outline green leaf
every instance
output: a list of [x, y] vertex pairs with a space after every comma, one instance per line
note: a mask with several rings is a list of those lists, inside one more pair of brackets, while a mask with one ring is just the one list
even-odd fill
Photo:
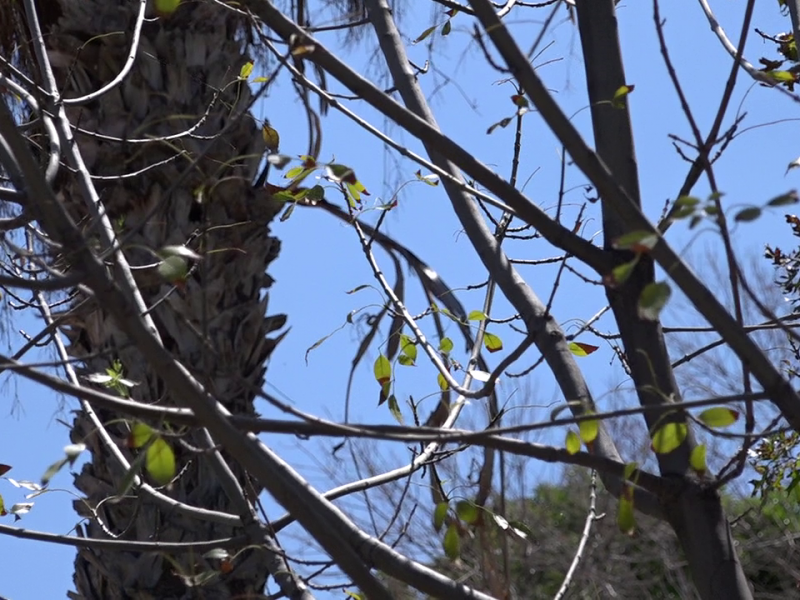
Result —
[[[592, 420], [580, 421], [578, 424], [581, 440], [586, 444], [593, 442], [597, 437], [599, 429], [599, 422], [595, 419], [590, 419]], [[590, 410], [583, 414], [592, 414]]]
[[128, 447], [136, 449], [141, 448], [149, 442], [154, 433], [153, 429], [149, 425], [139, 422], [135, 422], [132, 427], [128, 439]]
[[69, 459], [67, 457], [55, 462], [48, 467], [45, 472], [42, 476], [41, 481], [41, 486], [47, 486], [52, 478], [67, 464], [69, 463]]
[[451, 339], [447, 337], [440, 339], [439, 348], [440, 351], [446, 354], [450, 353], [453, 349], [454, 345]]
[[793, 190], [791, 191], [776, 197], [770, 200], [766, 205], [772, 207], [777, 207], [796, 204], [800, 199], [796, 191]]
[[413, 358], [406, 354], [400, 354], [397, 359], [399, 364], [403, 366], [415, 366], [415, 362]]
[[615, 248], [625, 250], [632, 250], [638, 252], [646, 252], [654, 247], [658, 240], [658, 236], [648, 231], [634, 231], [620, 236], [613, 244]]
[[735, 215], [734, 220], [738, 222], [749, 222], [753, 221], [757, 219], [761, 216], [762, 211], [761, 207], [753, 206], [741, 210]]
[[407, 335], [403, 334], [400, 337], [400, 344], [402, 352], [411, 360], [412, 366], [417, 357], [417, 347]]
[[675, 202], [675, 207], [695, 207], [701, 203], [700, 199], [695, 197], [689, 196], [680, 196]]
[[416, 44], [422, 41], [428, 37], [436, 30], [437, 26], [435, 25], [430, 27], [424, 31], [415, 40], [413, 40], [412, 44]]
[[624, 284], [630, 277], [639, 260], [638, 254], [633, 260], [616, 266], [612, 270], [611, 274], [606, 279], [606, 284], [613, 287]]
[[167, 282], [176, 283], [184, 280], [188, 273], [188, 261], [181, 256], [173, 255], [167, 257], [158, 264], [157, 271]]
[[634, 474], [638, 468], [638, 463], [636, 462], [626, 463], [624, 470], [624, 478], [626, 481], [631, 479]]
[[706, 425], [713, 428], [725, 428], [736, 422], [739, 416], [739, 412], [735, 410], [724, 407], [712, 407], [701, 412], [698, 418]]
[[659, 454], [667, 454], [673, 451], [681, 445], [687, 436], [688, 428], [685, 423], [677, 423], [671, 422], [665, 424], [657, 429], [652, 436], [652, 447], [653, 451]]
[[381, 353], [374, 363], [374, 374], [376, 379], [382, 386], [390, 381], [392, 375], [391, 370], [391, 366], [388, 359]]
[[690, 465], [695, 471], [702, 475], [707, 470], [706, 459], [706, 446], [701, 444], [694, 447], [691, 452], [690, 457]]
[[635, 519], [632, 490], [628, 487], [620, 497], [619, 502], [617, 516], [617, 523], [621, 532], [626, 535], [632, 535], [635, 530]]
[[661, 311], [669, 299], [671, 294], [671, 289], [668, 283], [664, 282], [657, 282], [653, 283], [649, 283], [641, 292], [638, 304], [638, 314], [641, 319], [650, 320], [657, 320]]
[[304, 166], [300, 165], [292, 168], [285, 173], [285, 178], [290, 179], [294, 179], [300, 176], [306, 170]]
[[449, 384], [446, 379], [442, 374], [443, 373], [438, 373], [437, 378], [437, 382], [439, 386], [442, 391], [445, 391], [449, 389]]
[[502, 340], [497, 336], [493, 334], [486, 332], [484, 335], [484, 345], [489, 352], [492, 353], [499, 351], [503, 348]]
[[449, 35], [451, 31], [451, 21], [447, 20], [445, 24], [443, 26], [441, 32], [442, 35], [445, 36]]
[[390, 394], [388, 398], [388, 405], [390, 412], [394, 418], [401, 426], [404, 422], [402, 414], [397, 400], [394, 394]]
[[580, 451], [581, 445], [581, 441], [579, 436], [572, 430], [568, 430], [566, 436], [565, 445], [568, 453], [573, 455]]
[[478, 507], [473, 503], [466, 500], [461, 500], [456, 505], [456, 513], [461, 520], [468, 524], [475, 524], [478, 520], [480, 515]]
[[434, 518], [434, 527], [436, 532], [440, 531], [445, 521], [449, 508], [449, 503], [446, 501], [437, 504], [435, 508], [433, 516]]
[[467, 317], [469, 321], [484, 321], [487, 317], [482, 311], [476, 310], [472, 310]]
[[452, 560], [459, 558], [460, 554], [460, 538], [457, 527], [455, 523], [451, 523], [448, 527], [444, 536], [443, 543], [443, 548], [446, 556]]
[[149, 446], [146, 451], [146, 460], [145, 467], [150, 476], [161, 485], [165, 485], [171, 481], [175, 475], [176, 471], [176, 466], [175, 455], [168, 443], [162, 438], [158, 436]]

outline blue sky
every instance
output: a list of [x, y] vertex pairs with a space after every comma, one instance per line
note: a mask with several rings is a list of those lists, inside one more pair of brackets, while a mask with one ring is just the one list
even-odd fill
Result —
[[[270, 312], [287, 312], [291, 331], [275, 351], [267, 372], [267, 390], [292, 402], [298, 409], [340, 420], [350, 365], [357, 347], [360, 329], [345, 322], [350, 311], [375, 312], [382, 302], [354, 232], [319, 209], [297, 209], [289, 220], [272, 228], [283, 244], [282, 254], [269, 271], [277, 281], [270, 294]], [[513, 113], [512, 87], [489, 69], [470, 40], [471, 22], [464, 14], [456, 16], [449, 37], [433, 36], [407, 50], [417, 65], [430, 58], [432, 69], [420, 79], [442, 129], [505, 177], [509, 175], [513, 127], [486, 134], [488, 126]], [[688, 140], [691, 135], [661, 61], [649, 2], [621, 2], [619, 12], [627, 80], [636, 86], [629, 101], [636, 139], [644, 211], [654, 220], [680, 187], [688, 167], [670, 146], [669, 133]], [[477, 257], [460, 229], [442, 189], [412, 182], [398, 197], [398, 206], [385, 218], [384, 229], [436, 269], [455, 290], [481, 282], [485, 277]], [[0, 462], [12, 465], [11, 478], [37, 480], [68, 442], [67, 431], [57, 420], [70, 421], [75, 404], [21, 379], [5, 379], [1, 409]], [[798, 171], [786, 173], [786, 165], [800, 155], [792, 121], [743, 133], [715, 166], [726, 208], [764, 202], [797, 186]], [[702, 132], [711, 126], [731, 62], [715, 39], [697, 3], [665, 3], [662, 9], [671, 56]], [[333, 110], [325, 119], [322, 157], [352, 166], [371, 194], [364, 206], [391, 199], [403, 182], [413, 180], [417, 166], [388, 153], [381, 143]], [[0, 585], [0, 595], [15, 600], [63, 597], [71, 585], [73, 549], [0, 537], [0, 561], [6, 574]], [[590, 130], [578, 34], [561, 10], [544, 42], [552, 42], [536, 61], [539, 72], [585, 136]], [[530, 198], [551, 210], [557, 197], [560, 171], [560, 147], [534, 113], [526, 114], [520, 178]], [[264, 436], [314, 484], [323, 490], [354, 476], [345, 454], [330, 456], [331, 440], [305, 442]], [[546, 419], [558, 395], [549, 375], [540, 369], [528, 378], [503, 381], [500, 398], [512, 409], [511, 418]], [[305, 153], [304, 119], [287, 83], [278, 83], [256, 111], [281, 132], [281, 151], [292, 156]], [[77, 520], [72, 510], [71, 478], [65, 470], [55, 478], [51, 492], [37, 498], [35, 508], [17, 525], [39, 530], [68, 534]], [[602, 409], [629, 398], [626, 381], [608, 346], [585, 334], [579, 340], [602, 347], [580, 363]], [[743, 72], [730, 109], [748, 113], [742, 128], [798, 116], [796, 106], [776, 92], [752, 85]], [[780, 211], [736, 228], [733, 236], [741, 260], [753, 263], [767, 242], [791, 248], [793, 241]], [[602, 291], [567, 275], [554, 302], [554, 314], [567, 330], [604, 307]], [[723, 265], [718, 237], [709, 226], [690, 233], [681, 223], [670, 231], [669, 238], [711, 282], [712, 266]], [[380, 348], [374, 344], [356, 373], [350, 416], [355, 421], [393, 422], [385, 406], [377, 406], [378, 389], [370, 368]], [[434, 368], [420, 360], [418, 366], [397, 371], [396, 391], [401, 401], [410, 394], [433, 405], [436, 387]], [[8, 310], [5, 349], [10, 354], [25, 342], [17, 331], [37, 332], [40, 323], [28, 313]], [[778, 15], [777, 2], [757, 3], [753, 25], [771, 34], [788, 28], [788, 20]], [[445, 23], [442, 9], [433, 19], [426, 2], [423, 9], [405, 15], [400, 28], [412, 40], [433, 23]], [[574, 218], [584, 198], [585, 179], [572, 167], [567, 167], [566, 219]], [[512, 22], [519, 40], [533, 39], [547, 13], [521, 10]], [[716, 1], [717, 16], [735, 43], [741, 25], [739, 4]], [[360, 102], [350, 107], [415, 151], [419, 145]], [[557, 254], [539, 239], [509, 245], [509, 253], [516, 258], [543, 258]], [[548, 296], [555, 270], [523, 267], [519, 269], [539, 295]], [[380, 71], [368, 63], [370, 43], [342, 52], [363, 74], [378, 78]], [[403, 446], [374, 446], [375, 455], [387, 467], [401, 466], [407, 459]], [[665, 315], [665, 324], [699, 322], [677, 298]], [[533, 462], [526, 467], [526, 488], [558, 473]], [[745, 53], [752, 62], [775, 51], [752, 33]], [[413, 276], [408, 278], [410, 312], [419, 314], [426, 305]], [[460, 291], [459, 298], [468, 311], [482, 307], [482, 292]], [[21, 491], [0, 480], [0, 492], [8, 505], [24, 500]], [[464, 412], [465, 423], [480, 423], [481, 407], [471, 403]], [[597, 206], [590, 207], [585, 233], [598, 233]], [[515, 346], [516, 334], [495, 325], [508, 350]], [[512, 314], [505, 301], [499, 299], [491, 316], [499, 318]], [[323, 43], [342, 50], [337, 34], [326, 34]], [[262, 401], [256, 407], [265, 416], [282, 416]], [[514, 372], [531, 365], [537, 354], [529, 351]], [[563, 429], [538, 439], [561, 444]], [[307, 348], [331, 332], [331, 337], [304, 359]], [[382, 268], [391, 276], [391, 261], [378, 252]], [[705, 198], [709, 187], [701, 180], [694, 194]], [[266, 506], [271, 518], [283, 512], [268, 500]], [[374, 287], [354, 294], [345, 293], [364, 283]], [[454, 326], [451, 330], [457, 349], [463, 348]], [[42, 352], [32, 360], [48, 360], [50, 354]], [[602, 320], [599, 328], [612, 329], [610, 321]], [[364, 216], [374, 221], [376, 210]]]

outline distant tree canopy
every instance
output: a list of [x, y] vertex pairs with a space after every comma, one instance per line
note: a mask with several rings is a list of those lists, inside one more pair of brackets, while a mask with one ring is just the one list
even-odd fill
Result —
[[[505, 499], [505, 510], [507, 519], [530, 534], [530, 542], [512, 540], [484, 522], [471, 527], [462, 523], [461, 554], [455, 563], [444, 557], [435, 561], [434, 568], [491, 594], [493, 576], [501, 579], [503, 544], [508, 542], [511, 594], [507, 598], [525, 599], [554, 598], [563, 584], [566, 571], [576, 553], [584, 528], [590, 504], [591, 476], [586, 470], [567, 469], [561, 482], [538, 485], [528, 499]], [[585, 548], [565, 598], [592, 600], [609, 598], [634, 599], [689, 600], [697, 598], [683, 553], [668, 525], [646, 516], [637, 517], [637, 529], [632, 536], [621, 535], [616, 522], [617, 502], [597, 481], [595, 519], [591, 525]], [[800, 594], [800, 494], [796, 488], [791, 494], [774, 495], [764, 503], [756, 498], [723, 496], [723, 502], [732, 521], [732, 532], [744, 570], [753, 587], [754, 599], [791, 599]], [[397, 598], [410, 600], [420, 597], [405, 589], [396, 588]], [[491, 512], [498, 499], [493, 498], [486, 508]], [[492, 518], [488, 512], [483, 514], [482, 522]]]

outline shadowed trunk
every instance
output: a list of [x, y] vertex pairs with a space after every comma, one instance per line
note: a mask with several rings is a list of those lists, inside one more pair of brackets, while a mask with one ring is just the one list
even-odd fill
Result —
[[[103, 178], [95, 181], [101, 199], [114, 224], [166, 348], [221, 402], [234, 414], [254, 414], [253, 397], [263, 383], [264, 365], [275, 344], [267, 335], [284, 324], [284, 316], [265, 317], [268, 302], [264, 291], [273, 281], [264, 271], [279, 252], [279, 242], [269, 235], [268, 224], [278, 210], [263, 192], [251, 189], [254, 170], [264, 148], [258, 125], [247, 112], [251, 96], [248, 85], [237, 78], [245, 61], [246, 26], [242, 18], [211, 1], [184, 2], [172, 16], [145, 20], [135, 63], [122, 84], [85, 105], [67, 108], [72, 124], [105, 137], [77, 133], [76, 138], [90, 173]], [[206, 579], [196, 597], [213, 598], [253, 597], [262, 592], [268, 574], [265, 553], [249, 549], [233, 559], [232, 571], [220, 574], [218, 561], [186, 554], [168, 559], [157, 553], [110, 552], [81, 549], [75, 561], [76, 598], [96, 599], [143, 598], [187, 598], [188, 578]], [[46, 30], [46, 43], [63, 97], [74, 98], [97, 90], [120, 73], [129, 53], [139, 2], [117, 0], [52, 0], [38, 4]], [[161, 510], [147, 498], [131, 493], [116, 498], [124, 472], [104, 446], [86, 413], [75, 417], [72, 440], [86, 443], [93, 457], [76, 478], [75, 485], [86, 497], [74, 502], [89, 537], [169, 542], [186, 542], [227, 537], [239, 533], [233, 527]], [[117, 360], [126, 378], [137, 383], [130, 395], [141, 402], [180, 406], [175, 390], [166, 390], [103, 309], [91, 300], [82, 307], [73, 309], [64, 332], [71, 341], [70, 354], [82, 360], [88, 373], [103, 373]], [[162, 493], [188, 505], [236, 514], [202, 451], [204, 442], [190, 430], [173, 442], [179, 475]], [[177, 288], [160, 278], [154, 267], [159, 261], [149, 250], [184, 244], [204, 257]], [[91, 239], [94, 225], [76, 183], [62, 170], [56, 190]], [[124, 448], [129, 426], [117, 415], [102, 412], [98, 415], [131, 461], [135, 456]], [[258, 492], [235, 462], [230, 466], [253, 501]], [[191, 130], [171, 140], [157, 139]], [[58, 259], [68, 266], [68, 254]]]
[[[734, 546], [729, 524], [711, 477], [698, 478], [689, 467], [689, 455], [695, 443], [690, 428], [686, 440], [672, 452], [657, 455], [662, 475], [683, 480], [678, 497], [662, 499], [665, 514], [685, 552], [694, 582], [701, 597], [709, 600], [751, 598], [751, 593]], [[613, 0], [578, 0], [576, 4], [597, 153], [632, 199], [640, 206], [638, 173], [629, 111], [612, 106], [609, 101], [621, 86], [626, 85]], [[644, 287], [655, 281], [653, 261], [649, 256], [643, 256], [628, 281], [617, 288], [607, 287], [607, 296], [615, 316], [639, 400], [643, 407], [681, 402], [681, 393], [676, 383], [660, 322], [642, 318], [638, 314], [639, 297]], [[616, 239], [628, 232], [618, 214], [603, 204], [603, 224], [606, 249], [611, 250]], [[649, 429], [653, 431], [668, 420], [686, 422], [682, 411], [675, 411], [672, 416], [659, 420], [659, 413], [646, 414]], [[618, 263], [632, 260], [632, 253], [616, 251]]]

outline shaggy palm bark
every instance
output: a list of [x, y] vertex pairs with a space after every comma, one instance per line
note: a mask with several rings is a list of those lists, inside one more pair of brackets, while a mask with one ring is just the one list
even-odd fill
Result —
[[[88, 104], [67, 109], [72, 124], [105, 137], [77, 134], [78, 145], [96, 184], [103, 203], [118, 230], [142, 291], [166, 348], [234, 414], [253, 414], [254, 393], [263, 386], [264, 365], [275, 343], [266, 336], [286, 322], [284, 316], [265, 317], [268, 300], [264, 291], [273, 282], [264, 270], [278, 254], [279, 244], [266, 227], [277, 210], [261, 191], [251, 189], [253, 172], [264, 146], [257, 125], [246, 111], [251, 98], [247, 84], [236, 80], [244, 62], [245, 21], [211, 1], [183, 3], [173, 15], [145, 22], [134, 68], [121, 85]], [[39, 3], [39, 12], [48, 23], [47, 47], [64, 98], [72, 98], [97, 90], [118, 75], [130, 51], [133, 28], [139, 3], [126, 0], [53, 0]], [[75, 485], [86, 497], [75, 502], [87, 536], [148, 541], [185, 542], [222, 538], [240, 533], [224, 525], [162, 511], [148, 499], [131, 494], [109, 501], [118, 491], [125, 472], [106, 450], [86, 414], [77, 414], [71, 439], [87, 443], [93, 458], [75, 478]], [[75, 563], [76, 598], [186, 598], [190, 578], [202, 579], [218, 566], [197, 555], [166, 558], [157, 553], [101, 552], [85, 549], [79, 551]], [[180, 394], [166, 389], [148, 368], [147, 360], [128, 342], [102, 307], [92, 301], [72, 311], [65, 331], [71, 342], [70, 353], [83, 361], [87, 373], [102, 373], [118, 359], [126, 378], [137, 382], [130, 395], [141, 402], [180, 406]], [[206, 457], [195, 449], [203, 445], [193, 432], [184, 433], [185, 446], [175, 442], [179, 476], [164, 494], [192, 506], [235, 513]], [[217, 573], [197, 591], [197, 598], [252, 597], [262, 591], [268, 574], [263, 551], [249, 550], [235, 558], [231, 572]], [[204, 257], [177, 289], [159, 277], [152, 265], [158, 262], [148, 250], [185, 243]], [[56, 190], [91, 239], [93, 224], [78, 188], [68, 174], [60, 175]], [[112, 436], [123, 446], [128, 431], [119, 414], [99, 414]], [[233, 472], [253, 498], [258, 492], [234, 463]], [[167, 141], [163, 139], [194, 127], [190, 133]], [[68, 264], [68, 254], [58, 259]]]

